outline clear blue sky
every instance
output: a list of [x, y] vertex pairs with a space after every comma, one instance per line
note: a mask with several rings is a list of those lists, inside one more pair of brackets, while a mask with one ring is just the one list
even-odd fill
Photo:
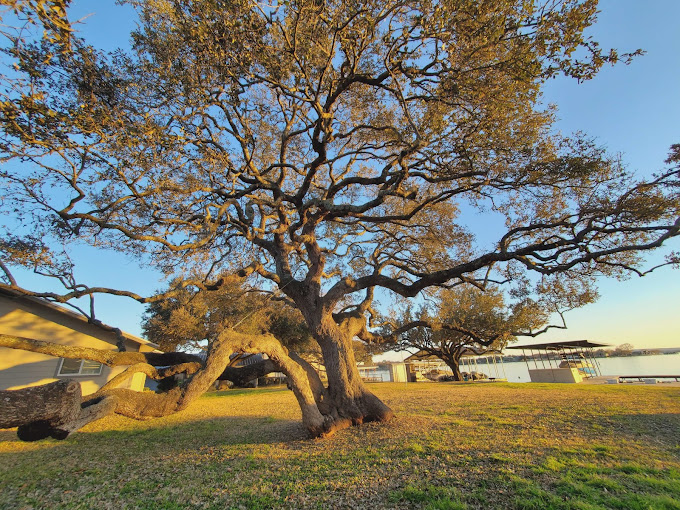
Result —
[[[599, 22], [590, 31], [604, 48], [614, 47], [624, 52], [641, 48], [648, 52], [630, 65], [604, 69], [594, 80], [580, 84], [570, 80], [558, 79], [551, 82], [545, 90], [545, 102], [558, 105], [560, 121], [557, 128], [566, 133], [581, 130], [595, 137], [613, 152], [620, 152], [629, 168], [645, 174], [661, 169], [671, 143], [680, 143], [680, 31], [677, 25], [680, 14], [680, 0], [601, 0]], [[580, 339], [585, 338], [615, 345], [628, 342], [638, 347], [680, 346], [680, 270], [665, 268], [643, 279], [635, 277], [623, 282], [602, 279], [599, 284], [601, 298], [597, 303], [567, 315], [569, 330], [546, 333], [540, 341]], [[135, 25], [128, 11], [114, 5], [113, 0], [75, 0], [71, 19], [93, 13], [80, 28], [92, 44], [108, 49], [128, 45], [128, 32]], [[113, 255], [104, 259], [88, 248], [81, 255], [82, 263], [77, 274], [90, 284], [108, 285], [146, 293], [161, 286], [154, 272], [140, 270], [135, 264]], [[139, 320], [143, 307], [127, 300], [102, 297], [97, 299], [100, 319], [136, 334], [140, 333]], [[680, 242], [675, 241], [673, 248], [680, 251]], [[108, 269], [101, 273], [103, 259]]]
[[[559, 127], [565, 133], [581, 130], [597, 138], [613, 152], [620, 152], [630, 169], [645, 174], [661, 169], [670, 145], [680, 142], [680, 33], [676, 20], [680, 19], [680, 2], [676, 0], [655, 0], [648, 2], [636, 0], [601, 0], [598, 23], [591, 31], [604, 48], [614, 47], [626, 52], [641, 48], [647, 52], [628, 66], [617, 66], [603, 69], [595, 79], [581, 84], [566, 80], [557, 80], [545, 90], [545, 100], [559, 106]], [[569, 330], [546, 334], [540, 341], [578, 339], [584, 338], [615, 344], [628, 342], [638, 347], [680, 346], [680, 270], [664, 268], [644, 278], [633, 277], [623, 282], [602, 279], [599, 285], [601, 297], [597, 303], [567, 315]], [[671, 245], [676, 251], [680, 249], [678, 240]]]

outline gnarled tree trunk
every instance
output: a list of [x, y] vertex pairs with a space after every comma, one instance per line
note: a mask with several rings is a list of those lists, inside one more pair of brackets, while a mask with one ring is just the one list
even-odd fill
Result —
[[393, 411], [377, 397], [367, 389], [361, 378], [357, 368], [352, 345], [353, 336], [350, 331], [337, 325], [329, 316], [316, 323], [311, 332], [320, 345], [328, 378], [328, 385], [327, 392], [331, 409], [327, 415], [335, 421], [333, 428], [337, 429], [372, 421], [386, 421], [393, 417]]
[[453, 375], [453, 379], [456, 381], [463, 381], [463, 377], [460, 368], [460, 357], [446, 357], [442, 359], [446, 364], [452, 371]]

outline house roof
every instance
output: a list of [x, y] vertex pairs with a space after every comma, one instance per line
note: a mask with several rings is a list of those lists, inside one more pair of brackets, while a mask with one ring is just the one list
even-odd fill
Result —
[[516, 346], [509, 346], [505, 349], [526, 350], [557, 350], [570, 349], [585, 348], [604, 347], [610, 344], [595, 343], [588, 340], [574, 340], [572, 341], [566, 341], [526, 345]]
[[[30, 296], [9, 288], [4, 287], [0, 289], [0, 295], [8, 298], [12, 300], [19, 300], [32, 306], [36, 306], [55, 311], [65, 316], [99, 328], [105, 331], [110, 331], [106, 328], [96, 323], [91, 322], [84, 316], [57, 304], [35, 296]], [[155, 343], [137, 336], [121, 330], [121, 333], [124, 339], [143, 345], [158, 349], [159, 345]]]

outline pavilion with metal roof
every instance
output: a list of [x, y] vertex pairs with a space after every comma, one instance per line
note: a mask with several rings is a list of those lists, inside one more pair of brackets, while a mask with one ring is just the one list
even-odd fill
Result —
[[[565, 341], [505, 347], [506, 349], [521, 350], [529, 371], [531, 382], [580, 382], [584, 379], [601, 375], [599, 364], [593, 353], [593, 348], [605, 347], [609, 345], [585, 340], [575, 340], [571, 341]], [[534, 369], [531, 369], [529, 359], [533, 360]], [[529, 356], [525, 353], [529, 351]]]

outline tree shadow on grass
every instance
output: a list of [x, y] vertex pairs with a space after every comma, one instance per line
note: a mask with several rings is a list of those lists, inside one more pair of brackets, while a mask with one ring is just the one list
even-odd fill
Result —
[[101, 447], [107, 449], [115, 449], [117, 444], [123, 449], [136, 445], [141, 448], [158, 448], [164, 451], [180, 451], [204, 446], [227, 445], [245, 445], [289, 443], [308, 439], [308, 434], [300, 421], [275, 418], [271, 416], [246, 416], [212, 417], [204, 419], [195, 418], [168, 423], [163, 419], [140, 422], [117, 416], [107, 418], [108, 423], [103, 425], [95, 424], [73, 434], [63, 442], [50, 439], [33, 443], [26, 443], [19, 440], [16, 435], [16, 429], [8, 429], [0, 430], [0, 462], [7, 456], [11, 457], [20, 451], [52, 450], [56, 448], [60, 450], [81, 447]]
[[634, 414], [626, 414], [614, 415], [607, 417], [606, 422], [614, 431], [619, 432], [626, 437], [626, 439], [638, 441], [647, 437], [649, 442], [659, 446], [666, 447], [677, 456], [680, 457], [680, 409], [678, 413]]
[[[203, 440], [211, 443], [220, 442], [227, 444], [261, 444], [294, 441], [308, 438], [300, 418], [290, 419], [296, 415], [297, 408], [291, 393], [285, 388], [274, 387], [257, 389], [239, 389], [207, 393], [184, 410], [164, 417], [145, 420], [137, 420], [118, 415], [111, 415], [90, 424], [67, 438], [64, 443], [82, 442], [86, 436], [92, 442], [101, 436], [107, 441], [121, 438], [134, 441], [140, 438], [153, 442], [174, 441], [181, 443]], [[17, 449], [39, 449], [43, 444], [45, 448], [55, 446], [63, 442], [49, 440], [32, 443], [23, 443], [18, 440], [15, 429], [0, 429], [0, 446], [3, 442], [21, 445]], [[277, 402], [263, 407], [261, 398], [278, 393]], [[12, 449], [7, 443], [0, 451]]]
[[582, 422], [574, 418], [570, 419], [571, 424], [576, 427], [581, 426], [584, 433], [598, 437], [617, 436], [624, 441], [643, 441], [655, 446], [677, 450], [680, 445], [680, 408], [678, 413], [649, 413], [609, 414], [583, 417]]
[[[220, 501], [222, 507], [237, 506], [252, 499], [261, 486], [267, 487], [269, 499], [259, 507], [271, 509], [300, 494], [328, 502], [337, 497], [361, 503], [359, 491], [365, 478], [376, 477], [389, 490], [380, 500], [387, 508], [396, 505], [386, 500], [390, 493], [401, 505], [426, 503], [416, 498], [431, 497], [433, 509], [443, 492], [456, 494], [471, 507], [572, 509], [577, 507], [630, 508], [676, 508], [665, 504], [677, 497], [678, 483], [676, 465], [669, 455], [677, 454], [677, 437], [680, 415], [672, 413], [628, 414], [596, 414], [585, 412], [586, 406], [575, 415], [556, 416], [535, 431], [555, 437], [564, 432], [562, 445], [528, 437], [528, 447], [534, 450], [523, 455], [514, 451], [516, 447], [500, 439], [489, 444], [481, 437], [471, 437], [473, 444], [453, 447], [460, 425], [427, 426], [437, 417], [404, 415], [389, 424], [356, 428], [326, 441], [303, 441], [307, 436], [300, 422], [287, 417], [280, 408], [267, 409], [277, 416], [246, 416], [242, 415], [204, 418], [193, 412], [141, 423], [117, 417], [96, 430], [87, 429], [62, 442], [47, 440], [43, 449], [0, 453], [0, 489], [15, 490], [17, 500], [38, 491], [45, 502], [58, 487], [60, 495], [80, 485], [98, 491], [105, 485], [104, 497], [134, 506], [138, 496], [144, 500], [138, 507], [159, 502], [147, 495], [159, 493], [170, 502], [176, 500], [189, 505], [185, 491], [193, 492], [207, 501]], [[661, 458], [671, 459], [665, 467], [654, 463]], [[442, 463], [439, 453], [442, 448], [450, 456]], [[0, 432], [0, 440], [13, 432]], [[437, 479], [431, 481], [429, 473], [437, 473]], [[412, 485], [424, 493], [410, 491]], [[502, 438], [504, 427], [497, 431]], [[299, 486], [300, 475], [305, 488]]]
[[[111, 421], [109, 430], [82, 430], [63, 441], [49, 440], [32, 443], [19, 442], [13, 429], [0, 432], [0, 459], [0, 507], [45, 506], [68, 507], [78, 494], [94, 502], [98, 499], [141, 508], [183, 508], [189, 506], [191, 497], [219, 502], [225, 486], [230, 485], [228, 495], [232, 503], [220, 506], [225, 508], [254, 499], [250, 489], [260, 472], [269, 466], [271, 452], [278, 452], [286, 459], [289, 452], [295, 452], [308, 434], [299, 421], [263, 416], [230, 416], [187, 420], [175, 423], [134, 422], [123, 418]], [[254, 480], [242, 483], [231, 480], [232, 472]], [[121, 429], [124, 424], [136, 425], [134, 429]]]

